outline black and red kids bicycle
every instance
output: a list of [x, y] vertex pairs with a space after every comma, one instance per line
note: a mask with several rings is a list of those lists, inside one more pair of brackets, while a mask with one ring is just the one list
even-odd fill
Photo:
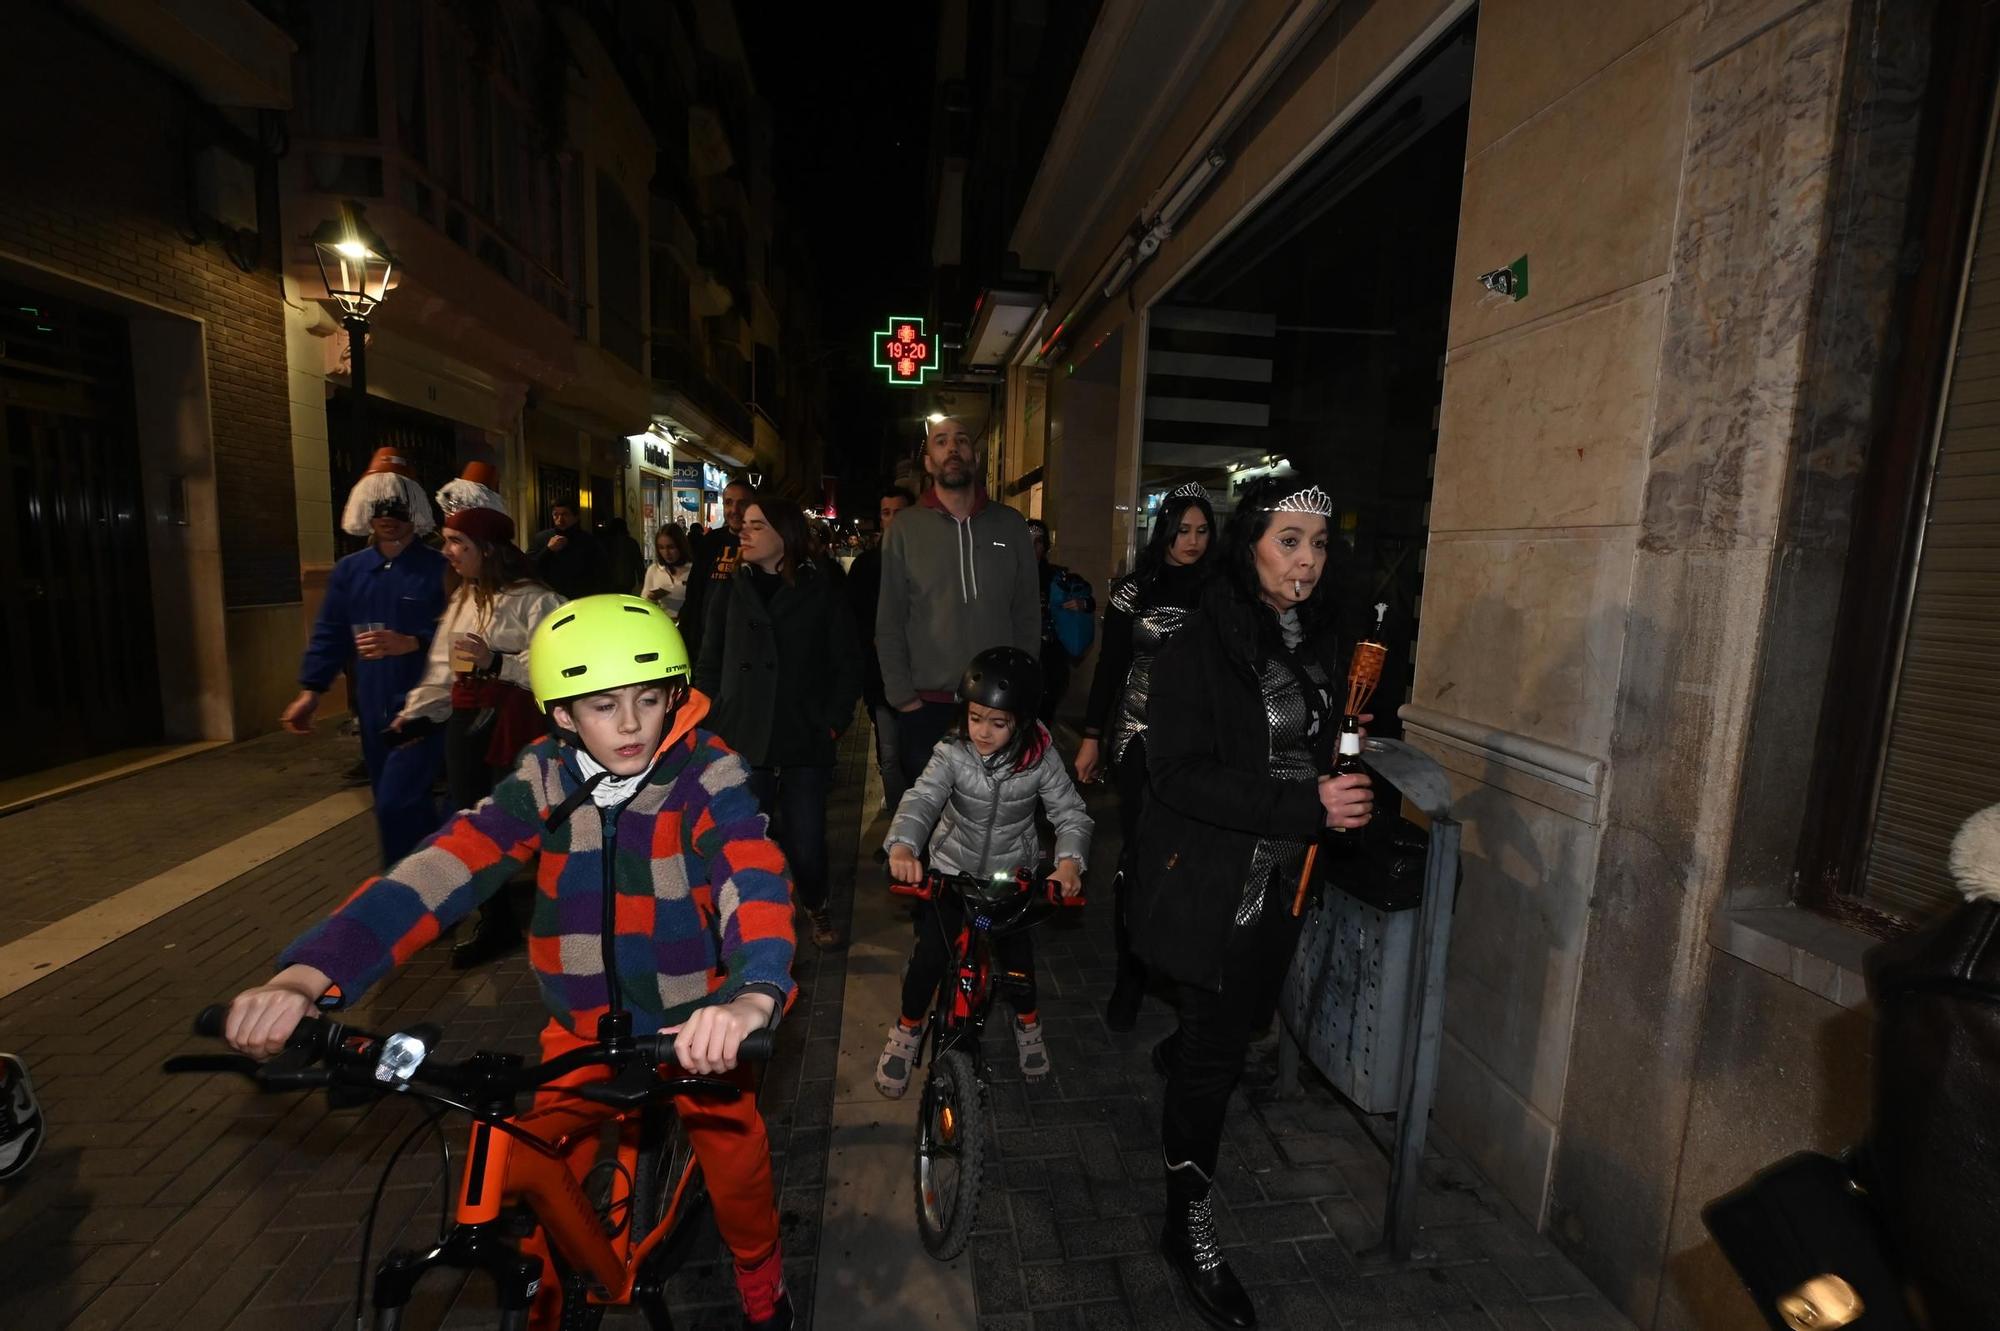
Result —
[[[672, 1331], [663, 1284], [683, 1258], [706, 1195], [700, 1170], [671, 1101], [676, 1094], [736, 1096], [743, 1090], [729, 1081], [686, 1073], [673, 1063], [673, 1035], [633, 1036], [630, 1012], [601, 1018], [597, 1041], [535, 1065], [514, 1054], [482, 1052], [452, 1064], [434, 1055], [442, 1032], [426, 1025], [383, 1038], [320, 1019], [302, 1020], [281, 1055], [265, 1063], [236, 1054], [175, 1057], [165, 1071], [242, 1074], [266, 1092], [325, 1089], [336, 1104], [352, 1106], [395, 1093], [417, 1100], [427, 1112], [383, 1169], [385, 1185], [402, 1149], [439, 1122], [431, 1106], [462, 1111], [474, 1120], [453, 1222], [426, 1252], [392, 1252], [373, 1273], [375, 1331], [398, 1331], [418, 1281], [438, 1267], [485, 1271], [495, 1284], [500, 1331], [547, 1327], [583, 1331], [597, 1327], [608, 1306], [637, 1306], [653, 1331]], [[580, 1068], [603, 1067], [607, 1077], [562, 1087], [564, 1100], [522, 1112], [517, 1101]], [[572, 1144], [617, 1138], [581, 1185], [565, 1161]], [[770, 1055], [772, 1032], [758, 1031], [743, 1039], [738, 1057], [762, 1062]], [[554, 1256], [554, 1271], [520, 1248], [520, 1240], [539, 1228]], [[196, 1018], [196, 1034], [220, 1038], [228, 1008], [215, 1005]], [[374, 1209], [364, 1227], [358, 1281], [366, 1279]], [[364, 1291], [356, 1288], [356, 1325], [360, 1324]]]
[[[927, 901], [952, 902], [961, 923], [947, 942], [951, 963], [938, 990], [917, 1062], [929, 1064], [919, 1104], [914, 1174], [918, 1227], [927, 1251], [940, 1260], [950, 1260], [965, 1249], [978, 1213], [984, 1160], [993, 1129], [985, 1093], [988, 1071], [979, 1047], [994, 998], [1007, 989], [1007, 977], [994, 975], [992, 941], [1031, 929], [1059, 907], [1083, 907], [1085, 896], [1061, 897], [1060, 883], [1023, 870], [986, 877], [930, 871], [919, 883], [890, 883], [892, 893]], [[947, 928], [941, 913], [931, 916], [940, 930]]]

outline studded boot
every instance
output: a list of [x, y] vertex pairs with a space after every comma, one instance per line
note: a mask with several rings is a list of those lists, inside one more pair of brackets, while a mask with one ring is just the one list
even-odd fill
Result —
[[1250, 1299], [1222, 1255], [1212, 1206], [1211, 1179], [1192, 1162], [1177, 1162], [1166, 1161], [1168, 1209], [1160, 1247], [1169, 1264], [1180, 1274], [1194, 1304], [1212, 1324], [1233, 1328], [1255, 1327], [1256, 1315]]

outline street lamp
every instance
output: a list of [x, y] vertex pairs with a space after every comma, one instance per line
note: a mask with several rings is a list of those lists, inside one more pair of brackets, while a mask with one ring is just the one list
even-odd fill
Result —
[[364, 223], [362, 206], [350, 202], [342, 205], [340, 217], [324, 222], [313, 234], [315, 254], [328, 295], [343, 311], [342, 323], [349, 337], [352, 426], [361, 456], [372, 446], [367, 419], [366, 341], [369, 315], [385, 299], [394, 262], [381, 238]]

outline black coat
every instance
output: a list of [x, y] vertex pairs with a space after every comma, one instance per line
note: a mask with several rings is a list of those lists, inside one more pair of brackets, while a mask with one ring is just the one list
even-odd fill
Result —
[[829, 766], [835, 763], [837, 736], [851, 723], [861, 688], [861, 647], [845, 596], [821, 568], [809, 563], [792, 583], [779, 582], [767, 604], [746, 563], [731, 578], [712, 584], [694, 682], [715, 704], [706, 724], [753, 766]]
[[[1269, 771], [1269, 725], [1258, 680], [1257, 652], [1277, 639], [1275, 615], [1245, 603], [1221, 578], [1207, 587], [1201, 609], [1161, 651], [1154, 664], [1146, 746], [1151, 791], [1141, 815], [1127, 918], [1134, 950], [1148, 964], [1183, 982], [1214, 989], [1220, 985], [1224, 950], [1259, 837], [1313, 841], [1326, 822], [1315, 782], [1274, 778]], [[1300, 652], [1317, 658], [1331, 681], [1344, 678], [1345, 663], [1334, 628], [1327, 624], [1309, 637]], [[1329, 765], [1329, 753], [1316, 755], [1323, 770]], [[1331, 744], [1329, 725], [1321, 744]]]
[[887, 705], [873, 636], [881, 582], [882, 556], [879, 547], [861, 552], [847, 571], [846, 592], [857, 625], [865, 626], [863, 685], [863, 696], [872, 711]]
[[739, 560], [740, 539], [725, 527], [717, 527], [701, 538], [693, 554], [693, 567], [679, 624], [691, 658], [698, 660], [702, 636], [706, 625], [706, 609], [719, 583], [728, 581], [736, 572]]

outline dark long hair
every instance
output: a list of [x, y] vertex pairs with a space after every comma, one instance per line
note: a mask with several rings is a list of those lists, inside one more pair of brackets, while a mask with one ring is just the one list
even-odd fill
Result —
[[1168, 563], [1168, 553], [1177, 535], [1179, 524], [1190, 508], [1198, 508], [1210, 524], [1210, 538], [1195, 566], [1212, 564], [1221, 543], [1220, 534], [1210, 502], [1203, 496], [1171, 496], [1163, 502], [1154, 520], [1148, 541], [1139, 553], [1133, 568], [1134, 575], [1142, 580], [1150, 578]]
[[[480, 552], [480, 572], [471, 583], [474, 599], [482, 605], [489, 603], [500, 591], [522, 584], [542, 585], [523, 551], [511, 541], [491, 542], [477, 537], [468, 532], [457, 531], [453, 533], [473, 544]], [[445, 588], [448, 599], [467, 583], [453, 568], [446, 567]]]
[[[1289, 495], [1312, 486], [1311, 479], [1295, 473], [1261, 476], [1243, 488], [1223, 536], [1219, 567], [1223, 579], [1239, 600], [1249, 607], [1265, 610], [1253, 548], [1270, 529], [1274, 516], [1270, 507]], [[1335, 533], [1329, 517], [1327, 564], [1306, 601], [1299, 608], [1301, 624], [1309, 636], [1320, 627], [1334, 620], [1339, 610], [1348, 571], [1347, 546]], [[1257, 622], [1271, 621], [1275, 626], [1275, 616], [1267, 613], [1258, 616]]]
[[745, 513], [751, 505], [760, 509], [766, 522], [779, 537], [783, 548], [782, 575], [788, 583], [796, 581], [799, 571], [809, 566], [812, 558], [811, 537], [802, 509], [796, 503], [760, 491], [745, 502]]
[[660, 525], [654, 533], [653, 562], [658, 563], [658, 540], [663, 533], [673, 540], [679, 557], [675, 564], [664, 566], [678, 568], [692, 560], [691, 540], [685, 530], [677, 523], [668, 522]]

